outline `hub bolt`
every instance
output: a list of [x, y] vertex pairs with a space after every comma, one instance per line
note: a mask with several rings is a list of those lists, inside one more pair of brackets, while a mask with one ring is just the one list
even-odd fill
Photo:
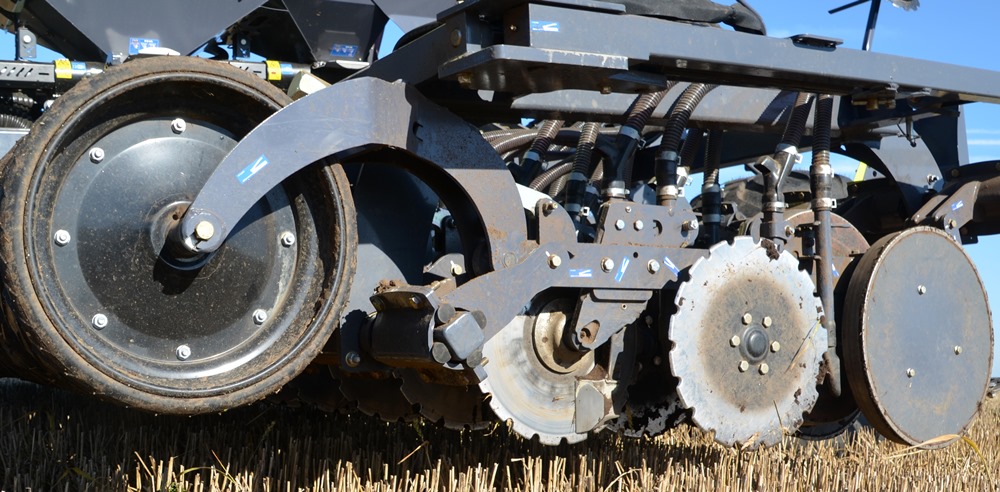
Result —
[[906, 373], [907, 377], [911, 378], [915, 377], [916, 373], [915, 369], [911, 368], [906, 369]]
[[745, 360], [741, 360], [739, 364], [738, 368], [740, 372], [746, 372], [749, 368], [749, 362]]
[[465, 273], [464, 269], [462, 265], [452, 263], [451, 270], [452, 275], [457, 277], [458, 276], [462, 275]]
[[361, 363], [361, 356], [356, 352], [352, 351], [345, 354], [345, 362], [347, 366], [352, 367], [358, 367]]
[[918, 294], [921, 295], [925, 294], [926, 292], [926, 287], [923, 285], [918, 285], [917, 290]]
[[93, 316], [92, 321], [92, 325], [95, 329], [99, 330], [105, 328], [108, 324], [108, 319], [106, 315], [99, 313]]
[[647, 264], [647, 268], [648, 272], [652, 274], [656, 274], [660, 269], [660, 265], [658, 261], [656, 260], [650, 260]]
[[606, 257], [602, 259], [601, 264], [602, 269], [606, 272], [610, 272], [614, 267], [614, 261], [610, 258]]
[[105, 153], [103, 149], [98, 147], [93, 147], [89, 153], [89, 157], [92, 162], [96, 164], [102, 162], [105, 156]]
[[557, 255], [551, 253], [548, 257], [548, 264], [551, 269], [557, 269], [561, 264], [561, 258]]
[[183, 133], [186, 129], [186, 121], [180, 118], [176, 118], [171, 123], [171, 129], [175, 134], [179, 134]]
[[764, 328], [768, 328], [772, 326], [772, 318], [769, 316], [764, 316], [762, 320], [762, 325]]
[[960, 355], [961, 354], [963, 350], [961, 346], [955, 346], [954, 348], [954, 352], [956, 355]]
[[64, 246], [70, 243], [71, 239], [71, 235], [68, 231], [60, 229], [54, 233], [54, 241], [56, 245], [60, 246]]
[[296, 238], [294, 234], [288, 231], [284, 231], [280, 236], [280, 241], [283, 247], [290, 247], [294, 245], [296, 241]]
[[644, 229], [644, 224], [642, 220], [636, 220], [634, 223], [634, 227], [636, 231], [640, 231]]
[[191, 350], [189, 346], [185, 345], [179, 345], [176, 350], [176, 355], [179, 360], [183, 361], [188, 359], [191, 355]]
[[625, 221], [620, 219], [615, 221], [615, 228], [620, 231], [624, 229], [625, 225]]
[[730, 345], [733, 347], [737, 347], [740, 345], [741, 341], [739, 336], [734, 335], [730, 340]]
[[770, 346], [771, 350], [771, 351], [775, 353], [780, 351], [781, 346], [779, 342], [777, 341], [773, 341]]
[[769, 371], [769, 367], [767, 363], [762, 363], [759, 367], [759, 373], [762, 375], [767, 375]]
[[266, 321], [268, 317], [267, 312], [263, 309], [257, 309], [253, 312], [252, 316], [254, 323], [258, 325], [262, 325]]
[[748, 325], [752, 323], [753, 319], [752, 315], [749, 313], [745, 313], [742, 317], [742, 322], [744, 325]]
[[205, 241], [210, 240], [214, 236], [215, 230], [214, 225], [210, 222], [206, 220], [202, 220], [196, 225], [194, 233], [196, 239], [201, 241]]

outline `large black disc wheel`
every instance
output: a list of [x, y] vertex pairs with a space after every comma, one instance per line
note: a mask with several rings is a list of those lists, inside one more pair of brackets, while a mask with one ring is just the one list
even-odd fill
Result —
[[346, 179], [339, 167], [313, 166], [272, 190], [248, 212], [217, 252], [192, 258], [175, 245], [170, 233], [213, 169], [248, 131], [291, 100], [277, 88], [228, 65], [190, 57], [161, 57], [130, 62], [80, 83], [61, 97], [4, 159], [0, 208], [0, 249], [9, 334], [18, 341], [22, 376], [155, 412], [188, 414], [217, 411], [252, 402], [274, 392], [306, 367], [330, 336], [343, 310], [355, 264], [354, 212]]

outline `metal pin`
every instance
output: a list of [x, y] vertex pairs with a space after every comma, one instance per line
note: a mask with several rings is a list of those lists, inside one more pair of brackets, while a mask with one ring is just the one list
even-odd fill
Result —
[[71, 239], [71, 235], [68, 231], [60, 229], [54, 233], [54, 242], [59, 246], [64, 246], [70, 243]]
[[911, 378], [915, 377], [916, 373], [915, 369], [912, 368], [908, 368], [906, 371], [906, 375], [910, 378]]
[[171, 123], [171, 129], [175, 134], [179, 134], [183, 133], [186, 129], [186, 121], [180, 118], [176, 118]]
[[345, 362], [347, 366], [352, 367], [358, 367], [361, 363], [361, 356], [356, 352], [352, 351], [345, 354]]
[[215, 230], [214, 225], [210, 222], [206, 220], [202, 220], [195, 226], [195, 230], [194, 232], [195, 238], [201, 241], [206, 241], [210, 239], [214, 236]]
[[961, 354], [963, 349], [962, 348], [961, 346], [956, 345], [954, 348], [954, 352], [956, 355], [960, 355]]
[[105, 153], [103, 149], [98, 147], [95, 147], [90, 150], [89, 155], [90, 160], [94, 163], [100, 163], [105, 158]]
[[189, 346], [185, 345], [181, 345], [176, 348], [176, 356], [179, 360], [183, 361], [188, 359], [191, 355], [191, 350]]
[[926, 287], [923, 285], [918, 285], [917, 290], [918, 294], [921, 295], [925, 294], [926, 292]]
[[557, 255], [551, 253], [548, 257], [548, 264], [551, 269], [557, 269], [561, 264], [561, 258]]

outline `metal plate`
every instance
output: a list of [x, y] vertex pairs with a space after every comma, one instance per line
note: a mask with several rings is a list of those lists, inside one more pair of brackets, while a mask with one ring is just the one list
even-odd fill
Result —
[[477, 386], [458, 385], [432, 381], [415, 369], [400, 369], [395, 372], [402, 381], [401, 392], [410, 403], [419, 406], [419, 414], [429, 420], [450, 429], [483, 429], [489, 426], [496, 418], [487, 401], [487, 396], [483, 394]]
[[[865, 416], [880, 433], [897, 442], [918, 445], [941, 436], [964, 433], [977, 413], [990, 379], [993, 341], [992, 318], [984, 287], [974, 266], [960, 245], [942, 231], [928, 227], [916, 227], [883, 237], [864, 255], [850, 283], [845, 307], [844, 340], [845, 365], [851, 389]], [[940, 447], [951, 441], [932, 442], [924, 447]]]
[[786, 430], [794, 431], [802, 423], [802, 414], [812, 408], [817, 398], [816, 382], [828, 338], [819, 323], [823, 311], [808, 274], [799, 270], [797, 261], [790, 253], [777, 251], [746, 237], [739, 237], [731, 244], [721, 243], [712, 247], [707, 258], [697, 261], [688, 272], [689, 279], [681, 284], [675, 297], [676, 313], [671, 317], [668, 335], [673, 344], [670, 357], [672, 371], [679, 379], [677, 390], [684, 406], [691, 409], [693, 422], [705, 431], [715, 431], [715, 440], [726, 445], [738, 444], [748, 447], [778, 443]]

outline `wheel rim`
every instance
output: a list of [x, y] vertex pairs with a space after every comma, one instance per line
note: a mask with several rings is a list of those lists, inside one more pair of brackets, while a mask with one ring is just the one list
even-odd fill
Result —
[[[239, 223], [223, 248], [207, 258], [183, 259], [163, 247], [170, 224], [176, 221], [220, 160], [253, 125], [281, 106], [284, 100], [254, 90], [244, 82], [211, 74], [182, 72], [142, 75], [97, 92], [67, 120], [37, 164], [28, 190], [23, 233], [29, 278], [55, 335], [71, 348], [70, 365], [74, 356], [127, 388], [109, 397], [157, 411], [188, 413], [238, 405], [272, 392], [305, 365], [332, 330], [328, 313], [343, 303], [343, 273], [329, 271], [344, 266], [343, 257], [321, 262], [319, 251], [343, 256], [343, 248], [330, 244], [327, 220], [315, 224], [311, 211], [317, 208], [314, 183], [292, 182], [271, 191]], [[149, 403], [129, 392], [176, 397], [175, 404]], [[235, 396], [231, 393], [269, 378], [274, 379], [257, 394]], [[222, 396], [209, 407], [192, 408], [182, 402], [210, 396]], [[342, 219], [343, 210], [325, 206], [327, 213]], [[103, 150], [100, 160], [90, 153], [95, 147]], [[116, 390], [97, 383], [97, 392]], [[184, 119], [182, 129], [173, 125], [177, 118]]]

